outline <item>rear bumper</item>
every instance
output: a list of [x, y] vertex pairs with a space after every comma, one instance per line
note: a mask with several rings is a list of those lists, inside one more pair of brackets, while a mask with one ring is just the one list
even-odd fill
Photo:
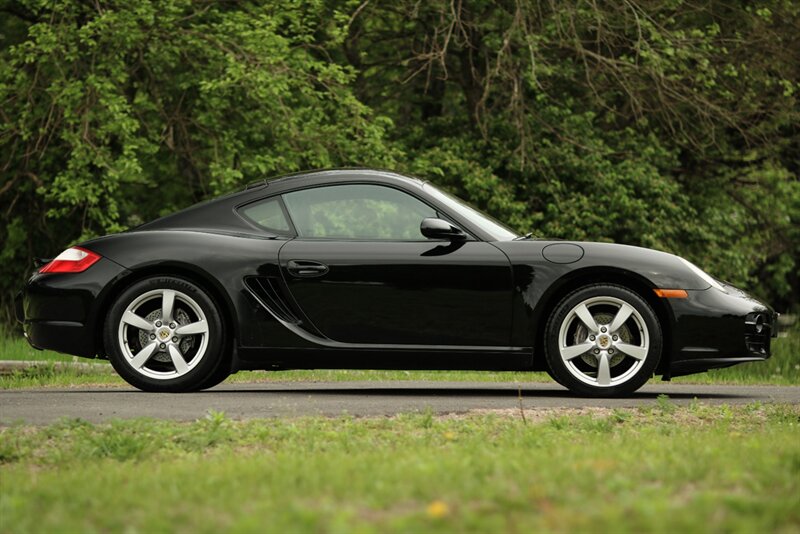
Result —
[[16, 321], [20, 323], [24, 323], [23, 291], [19, 291], [16, 295], [14, 301], [14, 307]]
[[670, 370], [670, 376], [678, 376], [742, 363], [767, 360], [771, 354], [771, 339], [777, 336], [777, 314], [770, 307], [732, 286], [725, 286], [726, 292], [711, 288], [703, 291], [689, 291], [688, 299], [675, 299], [671, 301], [676, 323]]
[[49, 350], [91, 358], [99, 352], [103, 321], [101, 305], [114, 280], [130, 272], [109, 259], [103, 258], [83, 273], [43, 274], [34, 273], [15, 300], [15, 313], [22, 324], [29, 343], [36, 348]]
[[[24, 295], [23, 291], [19, 291], [16, 295], [14, 301], [14, 308], [15, 318], [20, 324], [25, 325], [24, 308]], [[24, 331], [24, 337], [28, 342], [31, 347], [38, 350], [43, 350], [40, 348], [33, 344], [30, 339], [27, 331]]]

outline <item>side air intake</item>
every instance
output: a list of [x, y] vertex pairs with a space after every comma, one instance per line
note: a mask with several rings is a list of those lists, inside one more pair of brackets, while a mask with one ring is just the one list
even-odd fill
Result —
[[261, 276], [245, 277], [245, 286], [250, 292], [259, 302], [263, 306], [269, 311], [282, 320], [297, 325], [301, 324], [297, 311], [287, 301], [283, 294], [280, 280], [274, 277]]

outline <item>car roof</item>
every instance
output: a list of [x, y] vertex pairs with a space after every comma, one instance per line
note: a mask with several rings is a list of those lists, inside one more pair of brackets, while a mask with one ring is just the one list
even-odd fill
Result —
[[244, 188], [215, 198], [200, 202], [179, 211], [141, 225], [133, 230], [148, 230], [172, 228], [219, 228], [231, 225], [238, 226], [242, 222], [237, 218], [231, 218], [234, 208], [264, 197], [282, 193], [298, 188], [362, 180], [378, 183], [400, 183], [414, 187], [422, 187], [426, 181], [387, 170], [364, 168], [337, 168], [329, 169], [304, 171], [268, 178], [250, 183]]
[[373, 168], [351, 167], [342, 167], [340, 168], [310, 170], [281, 175], [252, 182], [245, 187], [244, 192], [253, 189], [263, 186], [283, 186], [287, 189], [296, 182], [316, 179], [323, 183], [329, 181], [337, 181], [336, 178], [346, 179], [361, 178], [381, 178], [402, 181], [414, 185], [420, 186], [424, 184], [424, 180], [393, 171]]

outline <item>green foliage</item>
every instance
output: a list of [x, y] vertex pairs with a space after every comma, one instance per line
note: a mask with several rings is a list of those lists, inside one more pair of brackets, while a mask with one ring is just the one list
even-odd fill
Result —
[[783, 0], [714, 2], [694, 6], [680, 0], [610, 3], [521, 0], [511, 3], [474, 0], [464, 2], [400, 0], [390, 3], [319, 0], [298, 3], [156, 0], [103, 2], [7, 0], [0, 2], [0, 236], [0, 302], [8, 317], [12, 298], [36, 256], [51, 257], [70, 244], [90, 236], [122, 230], [255, 179], [302, 169], [347, 165], [391, 167], [434, 180], [523, 231], [560, 238], [614, 241], [658, 248], [684, 255], [722, 278], [746, 286], [784, 310], [800, 301], [800, 105], [800, 6]]
[[355, 98], [349, 86], [354, 77], [352, 69], [331, 62], [319, 54], [315, 42], [319, 22], [325, 20], [320, 3], [291, 7], [278, 2], [232, 9], [225, 4], [173, 0], [87, 4], [83, 2], [10, 2], [5, 7], [22, 17], [5, 17], [4, 26], [27, 26], [26, 36], [17, 43], [4, 46], [0, 59], [0, 101], [3, 109], [0, 162], [7, 171], [3, 188], [4, 238], [2, 272], [3, 300], [8, 303], [33, 255], [50, 256], [75, 241], [99, 234], [119, 231], [258, 177], [311, 167], [326, 167], [351, 163], [392, 166], [394, 152], [382, 142], [389, 120], [371, 117], [369, 109]]
[[672, 413], [676, 410], [677, 406], [670, 401], [669, 396], [664, 394], [659, 394], [656, 399], [656, 405], [658, 409], [664, 414], [668, 414]]
[[[352, 25], [345, 43], [348, 59], [363, 71], [359, 94], [372, 108], [395, 119], [394, 135], [411, 155], [410, 169], [451, 186], [486, 209], [525, 231], [570, 239], [607, 240], [658, 248], [684, 255], [724, 279], [745, 286], [785, 310], [800, 301], [800, 167], [800, 108], [796, 99], [800, 80], [800, 6], [786, 2], [710, 2], [700, 6], [673, 1], [611, 3], [522, 0], [513, 3], [467, 2], [454, 9], [449, 2], [401, 2], [396, 9], [367, 8]], [[391, 99], [381, 88], [402, 79]], [[395, 61], [397, 48], [405, 52], [403, 62]], [[392, 37], [392, 48], [378, 45]]]

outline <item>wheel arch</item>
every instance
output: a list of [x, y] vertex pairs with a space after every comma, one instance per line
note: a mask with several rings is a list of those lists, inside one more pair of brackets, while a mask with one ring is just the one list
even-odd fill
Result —
[[206, 292], [219, 309], [224, 329], [232, 334], [231, 338], [227, 340], [227, 358], [231, 355], [238, 337], [239, 329], [233, 305], [224, 288], [212, 275], [196, 266], [178, 262], [152, 264], [130, 269], [130, 273], [115, 281], [100, 303], [97, 309], [98, 326], [95, 341], [96, 347], [103, 352], [103, 357], [107, 357], [103, 339], [104, 322], [112, 305], [121, 294], [134, 284], [144, 279], [156, 276], [174, 276], [186, 279], [195, 284]]
[[656, 296], [653, 290], [657, 287], [644, 277], [632, 271], [615, 267], [589, 267], [565, 274], [550, 286], [543, 295], [534, 314], [534, 354], [539, 355], [534, 358], [534, 365], [537, 370], [545, 370], [547, 365], [544, 358], [544, 339], [546, 322], [559, 302], [570, 293], [584, 286], [603, 283], [620, 285], [636, 293], [648, 303], [657, 315], [662, 331], [662, 357], [654, 373], [659, 374], [667, 373], [670, 366], [672, 350], [672, 341], [674, 326], [674, 319], [670, 308], [664, 300]]

